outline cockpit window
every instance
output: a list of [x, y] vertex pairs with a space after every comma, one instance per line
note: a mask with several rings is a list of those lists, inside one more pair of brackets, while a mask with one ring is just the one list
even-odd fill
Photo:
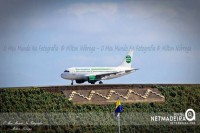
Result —
[[69, 72], [69, 70], [65, 70], [64, 72]]

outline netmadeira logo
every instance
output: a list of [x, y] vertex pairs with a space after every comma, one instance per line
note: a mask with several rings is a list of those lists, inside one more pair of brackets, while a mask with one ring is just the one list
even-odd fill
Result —
[[153, 122], [157, 122], [161, 124], [165, 124], [163, 123], [167, 124], [169, 121], [169, 124], [174, 125], [195, 125], [196, 121], [195, 123], [196, 118], [195, 111], [192, 109], [188, 109], [184, 112], [186, 113], [181, 113], [167, 114], [163, 113], [165, 114], [162, 114], [151, 116], [151, 121]]
[[192, 109], [187, 109], [185, 113], [185, 118], [189, 121], [194, 121], [195, 119], [195, 111]]
[[129, 63], [131, 62], [131, 57], [132, 56], [128, 55], [126, 57], [126, 62]]

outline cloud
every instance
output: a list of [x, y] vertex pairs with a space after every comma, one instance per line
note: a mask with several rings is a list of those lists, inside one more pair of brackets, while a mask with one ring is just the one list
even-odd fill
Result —
[[76, 3], [68, 5], [63, 8], [57, 10], [54, 12], [61, 14], [70, 14], [74, 15], [78, 17], [83, 17], [84, 15], [91, 14], [97, 14], [105, 16], [111, 16], [117, 13], [118, 9], [118, 4], [116, 3], [108, 3], [104, 2], [106, 3]]

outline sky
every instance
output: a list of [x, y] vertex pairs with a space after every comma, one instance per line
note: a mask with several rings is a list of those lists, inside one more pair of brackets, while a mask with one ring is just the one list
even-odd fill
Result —
[[72, 82], [63, 79], [59, 76], [64, 70], [70, 67], [89, 67], [95, 66], [100, 67], [119, 66], [130, 48], [134, 49], [133, 62], [132, 64], [134, 68], [139, 68], [139, 70], [131, 74], [115, 79], [109, 80], [105, 80], [103, 84], [130, 84], [165, 83], [200, 84], [200, 20], [200, 1], [196, 0], [159, 0], [144, 0], [122, 1], [118, 0], [102, 1], [92, 1], [88, 0], [84, 1], [46, 0], [41, 1], [37, 0], [0, 0], [0, 7], [0, 87], [40, 86], [59, 85], [68, 85]]

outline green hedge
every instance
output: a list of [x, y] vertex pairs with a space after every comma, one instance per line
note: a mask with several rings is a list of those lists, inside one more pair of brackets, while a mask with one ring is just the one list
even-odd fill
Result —
[[[100, 112], [104, 111], [109, 112], [114, 112], [115, 106], [114, 104], [106, 105], [76, 105], [71, 102], [67, 100], [65, 96], [61, 94], [51, 93], [45, 91], [38, 88], [34, 88], [12, 89], [6, 88], [8, 89], [0, 89], [0, 112], [75, 112], [82, 113], [90, 111], [96, 111]], [[200, 112], [200, 86], [169, 86], [165, 87], [161, 86], [157, 86], [158, 90], [165, 96], [165, 103], [147, 103], [123, 104], [124, 111], [129, 112], [185, 112], [185, 110], [189, 108], [193, 108], [196, 112]], [[32, 131], [43, 131], [52, 132], [56, 130], [59, 132], [86, 132], [90, 133], [95, 132], [116, 132], [118, 127], [112, 126], [84, 126], [70, 125], [68, 126], [42, 126], [34, 127]], [[198, 126], [141, 126], [129, 125], [127, 126], [122, 126], [121, 128], [123, 132], [163, 132], [161, 133], [168, 132], [200, 132], [200, 127]], [[7, 131], [8, 127], [2, 126], [1, 127], [2, 130]]]

